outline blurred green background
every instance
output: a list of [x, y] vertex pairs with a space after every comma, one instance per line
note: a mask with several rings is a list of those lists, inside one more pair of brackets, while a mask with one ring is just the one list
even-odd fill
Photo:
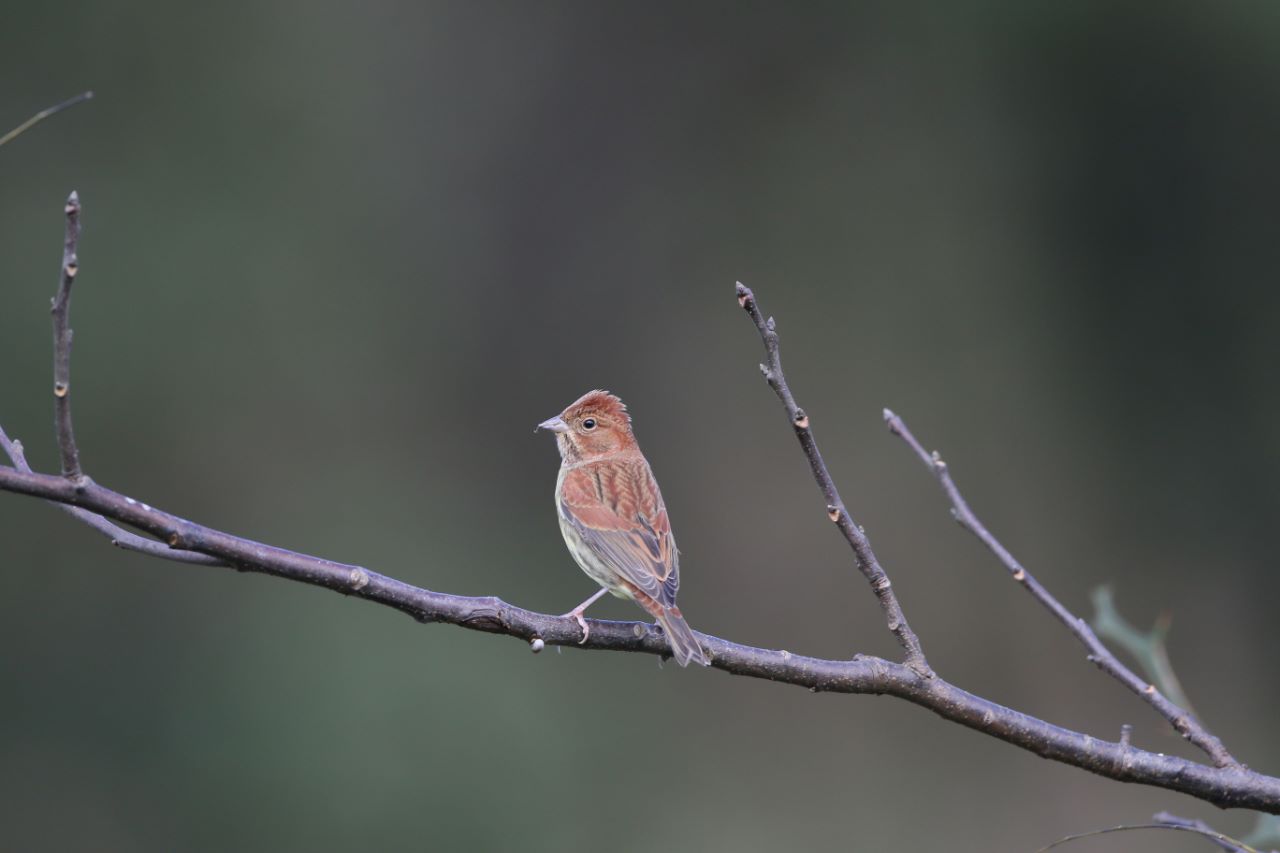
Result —
[[[1172, 655], [1193, 701], [1235, 754], [1262, 771], [1278, 771], [1274, 527], [1280, 504], [1277, 196], [1280, 189], [1280, 12], [1274, 3], [289, 3], [13, 3], [0, 33], [2, 129], [86, 87], [98, 96], [0, 150], [0, 421], [42, 470], [54, 471], [47, 305], [56, 284], [63, 197], [81, 191], [85, 224], [75, 305], [75, 414], [86, 470], [100, 483], [210, 525], [455, 593], [495, 594], [532, 609], [562, 613], [593, 590], [562, 546], [550, 500], [558, 462], [552, 441], [531, 428], [587, 389], [605, 386], [627, 400], [666, 497], [683, 555], [682, 607], [695, 628], [748, 643], [831, 657], [897, 653], [874, 602], [830, 522], [779, 406], [758, 375], [759, 339], [732, 297], [735, 278], [748, 282], [780, 324], [788, 373], [850, 507], [871, 535], [935, 667], [960, 686], [1052, 721], [1113, 739], [1127, 721], [1139, 746], [1191, 755], [1151, 710], [1086, 664], [1081, 650], [952, 522], [930, 476], [881, 425], [888, 405], [944, 456], [983, 519], [1071, 609], [1089, 613], [1089, 590], [1108, 581], [1136, 624], [1173, 612]], [[1164, 807], [1242, 833], [1253, 818], [1043, 761], [894, 699], [826, 695], [623, 655], [552, 650], [536, 657], [514, 640], [418, 623], [383, 608], [270, 578], [172, 565], [116, 551], [46, 505], [0, 495], [0, 846], [12, 850], [880, 850], [1029, 851], [1070, 832], [1139, 820]], [[1203, 850], [1204, 842], [1167, 833], [1081, 842], [1079, 850]], [[596, 615], [634, 619], [632, 606], [610, 599]]]

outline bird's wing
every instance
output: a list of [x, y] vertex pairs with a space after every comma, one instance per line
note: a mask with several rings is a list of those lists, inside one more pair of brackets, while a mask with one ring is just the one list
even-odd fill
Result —
[[664, 504], [656, 482], [646, 461], [640, 456], [611, 460], [602, 460], [581, 465], [566, 472], [560, 493], [560, 512], [581, 539], [607, 566], [650, 598], [666, 607], [674, 606], [678, 585], [678, 556]]

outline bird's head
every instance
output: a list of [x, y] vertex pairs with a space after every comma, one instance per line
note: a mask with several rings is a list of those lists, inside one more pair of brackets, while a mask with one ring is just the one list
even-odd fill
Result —
[[602, 457], [620, 451], [630, 449], [636, 445], [625, 404], [617, 397], [605, 391], [596, 390], [587, 393], [571, 404], [560, 414], [539, 424], [537, 429], [547, 429], [556, 433], [558, 447], [564, 460], [572, 462]]

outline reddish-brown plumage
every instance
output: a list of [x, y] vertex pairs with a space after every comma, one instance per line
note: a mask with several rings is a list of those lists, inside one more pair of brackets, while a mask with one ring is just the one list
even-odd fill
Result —
[[[540, 426], [556, 432], [562, 463], [555, 494], [561, 529], [570, 552], [586, 574], [615, 596], [632, 599], [659, 621], [671, 641], [676, 661], [685, 667], [689, 662], [710, 663], [675, 604], [679, 583], [678, 556], [667, 514], [656, 480], [633, 435], [630, 416], [621, 400], [605, 391], [592, 391]], [[585, 642], [587, 627], [580, 614], [600, 593], [570, 613], [583, 625]]]
[[616, 396], [606, 391], [600, 390], [594, 390], [585, 394], [565, 409], [561, 417], [572, 417], [590, 414], [611, 416], [619, 421], [630, 424], [631, 420], [625, 404]]

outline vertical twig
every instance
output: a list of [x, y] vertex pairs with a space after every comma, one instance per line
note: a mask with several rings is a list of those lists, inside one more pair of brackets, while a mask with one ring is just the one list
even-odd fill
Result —
[[54, 343], [54, 366], [55, 428], [60, 455], [63, 476], [77, 480], [83, 476], [72, 424], [70, 393], [70, 361], [73, 333], [69, 326], [69, 314], [72, 287], [78, 272], [77, 246], [80, 233], [80, 201], [77, 193], [73, 190], [65, 204], [65, 235], [59, 286], [51, 308]]
[[815, 440], [809, 416], [797, 404], [786, 380], [780, 360], [779, 339], [774, 318], [764, 318], [750, 289], [740, 282], [736, 286], [738, 302], [755, 323], [765, 347], [768, 362], [760, 365], [761, 372], [782, 403], [811, 468], [813, 475], [825, 498], [828, 517], [836, 525], [854, 552], [856, 565], [870, 584], [886, 617], [888, 627], [906, 652], [906, 663], [925, 678], [933, 676], [919, 641], [907, 622], [887, 575], [880, 565], [867, 536], [851, 517], [824, 462]]

